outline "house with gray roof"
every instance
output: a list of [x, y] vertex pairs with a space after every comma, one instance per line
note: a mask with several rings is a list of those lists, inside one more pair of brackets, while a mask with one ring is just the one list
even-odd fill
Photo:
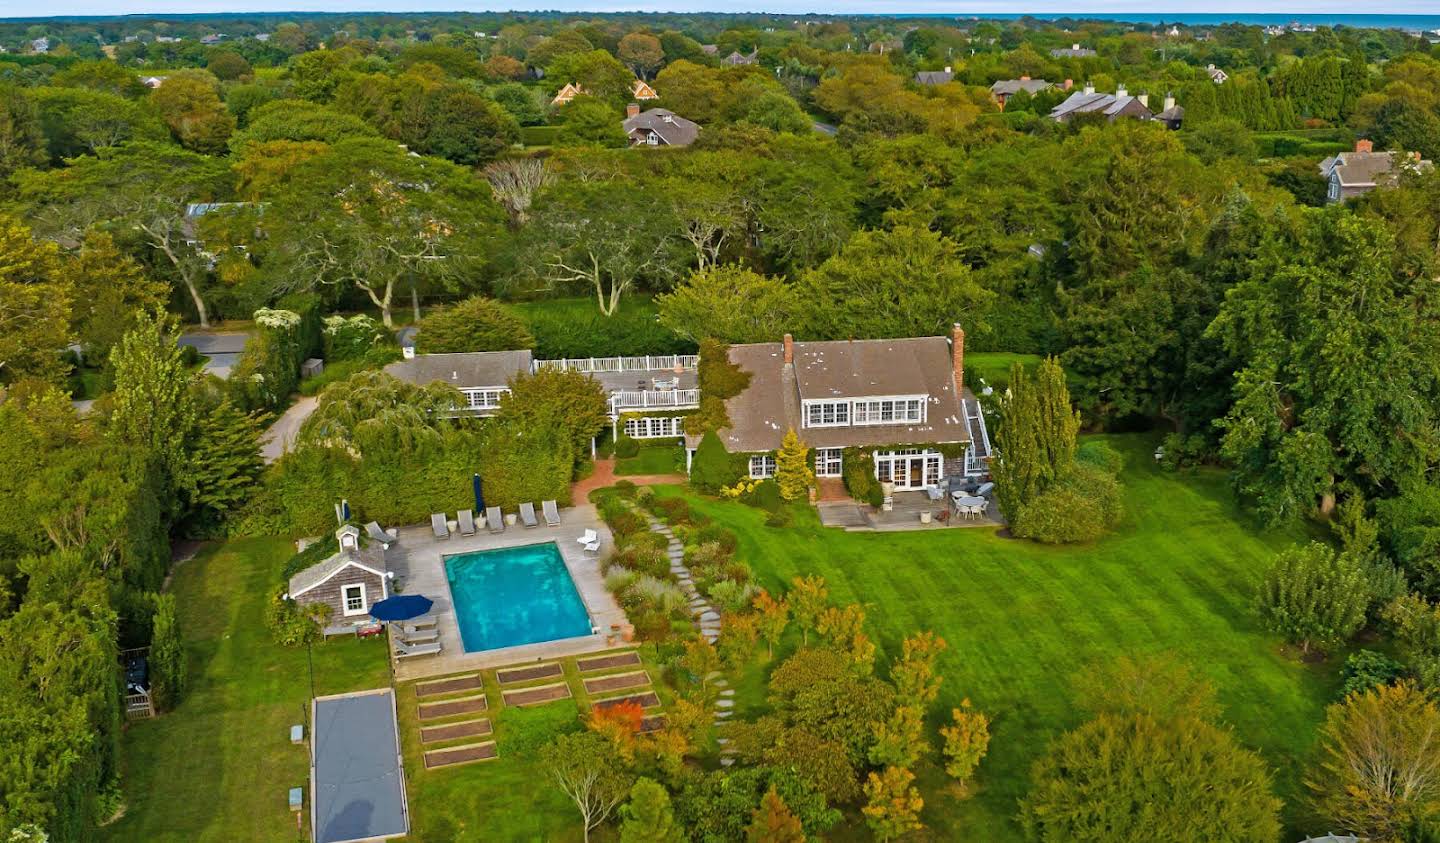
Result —
[[[872, 462], [876, 478], [902, 491], [937, 487], [948, 476], [980, 476], [988, 472], [989, 442], [978, 402], [964, 386], [964, 332], [957, 324], [949, 336], [843, 341], [796, 342], [788, 333], [781, 341], [730, 346], [729, 361], [750, 375], [748, 387], [725, 402], [729, 425], [715, 432], [728, 452], [746, 455], [750, 478], [773, 477], [776, 468], [775, 453], [791, 429], [814, 451], [816, 477], [842, 477], [847, 450], [863, 452]], [[687, 463], [699, 446], [700, 436], [686, 435]]]
[[1098, 54], [1094, 49], [1084, 48], [1078, 43], [1074, 43], [1070, 48], [1051, 49], [1050, 53], [1053, 58], [1085, 58], [1094, 57]]
[[1121, 118], [1148, 120], [1155, 118], [1148, 106], [1148, 95], [1131, 96], [1122, 85], [1114, 94], [1098, 93], [1091, 84], [1087, 84], [1083, 90], [1072, 94], [1050, 112], [1049, 117], [1058, 122], [1067, 122], [1077, 114], [1103, 114], [1110, 123]]
[[362, 547], [360, 542], [361, 530], [348, 523], [337, 530], [338, 552], [322, 561], [293, 575], [288, 582], [288, 598], [303, 606], [319, 604], [330, 608], [326, 631], [334, 631], [339, 627], [362, 626], [372, 622], [369, 615], [372, 605], [388, 597], [391, 575], [386, 564], [385, 547], [376, 541]]
[[458, 389], [465, 396], [465, 404], [459, 409], [475, 415], [490, 416], [498, 409], [501, 397], [510, 391], [509, 382], [515, 375], [532, 371], [533, 356], [528, 349], [508, 351], [416, 354], [413, 347], [405, 347], [405, 358], [386, 366], [384, 371], [400, 380], [419, 385], [441, 382]]
[[1043, 79], [1033, 79], [1028, 76], [1022, 76], [1018, 79], [1000, 80], [993, 83], [990, 89], [992, 96], [999, 106], [1003, 110], [1008, 99], [1023, 90], [1031, 96], [1053, 88], [1053, 84]]
[[921, 71], [916, 73], [914, 79], [917, 84], [926, 85], [936, 85], [945, 84], [953, 81], [954, 76], [952, 67], [947, 66], [941, 71]]
[[631, 146], [687, 146], [695, 142], [701, 130], [699, 125], [666, 109], [656, 108], [641, 112], [638, 104], [632, 103], [627, 108], [627, 116], [621, 126], [629, 138]]
[[758, 63], [758, 49], [754, 49], [751, 53], [747, 55], [734, 51], [726, 57], [721, 60], [721, 63], [728, 66], [736, 66], [753, 65]]
[[1320, 173], [1327, 182], [1327, 201], [1333, 204], [1364, 195], [1374, 189], [1395, 186], [1405, 172], [1421, 173], [1433, 169], [1433, 162], [1421, 159], [1419, 153], [1374, 152], [1372, 140], [1358, 140], [1354, 152], [1343, 152], [1326, 159], [1320, 163]]

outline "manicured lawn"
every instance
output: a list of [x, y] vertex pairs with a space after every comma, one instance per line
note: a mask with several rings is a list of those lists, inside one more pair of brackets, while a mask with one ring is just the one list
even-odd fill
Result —
[[[1221, 472], [1180, 475], [1162, 473], [1149, 457], [1153, 438], [1121, 435], [1110, 439], [1127, 454], [1128, 520], [1116, 534], [1092, 546], [1058, 549], [1000, 537], [994, 529], [979, 528], [897, 533], [848, 533], [820, 526], [812, 510], [801, 507], [794, 528], [766, 528], [763, 512], [739, 504], [692, 498], [693, 507], [738, 532], [741, 557], [753, 565], [763, 586], [782, 589], [796, 575], [818, 573], [827, 579], [833, 600], [865, 604], [868, 629], [887, 655], [895, 655], [906, 633], [934, 629], [950, 643], [941, 660], [945, 686], [931, 717], [931, 732], [965, 696], [993, 717], [991, 752], [980, 768], [976, 797], [959, 802], [944, 790], [944, 778], [932, 762], [917, 770], [927, 803], [923, 817], [937, 840], [1017, 841], [1016, 802], [1028, 790], [1029, 768], [1051, 738], [1083, 720], [1071, 701], [1073, 678], [1090, 666], [1126, 654], [1170, 652], [1213, 679], [1228, 722], [1243, 743], [1260, 751], [1273, 766], [1291, 827], [1302, 822], [1298, 777], [1324, 709], [1337, 691], [1337, 657], [1319, 666], [1305, 666], [1282, 652], [1279, 640], [1261, 630], [1251, 607], [1254, 586], [1275, 550], [1302, 536], [1259, 531], [1233, 501]], [[753, 706], [762, 692], [757, 682], [739, 685]], [[868, 838], [854, 821], [836, 837]], [[660, 494], [689, 494], [676, 487], [662, 487]]]
[[[167, 841], [304, 840], [286, 803], [288, 787], [304, 785], [309, 805], [307, 748], [289, 744], [289, 726], [308, 722], [309, 674], [306, 649], [283, 649], [272, 644], [263, 622], [265, 602], [278, 585], [277, 574], [294, 549], [283, 539], [245, 539], [221, 545], [178, 567], [172, 582], [189, 659], [190, 691], [176, 711], [129, 726], [123, 738], [123, 786], [128, 808], [125, 817], [103, 831], [102, 838], [117, 841]], [[313, 648], [316, 693], [321, 695], [389, 685], [382, 640], [338, 639]]]
[[966, 352], [965, 357], [965, 365], [967, 370], [983, 378], [992, 388], [1001, 389], [1008, 384], [1010, 371], [1014, 363], [1019, 362], [1029, 371], [1033, 371], [1042, 359], [1039, 355], [1002, 352]]
[[684, 473], [684, 450], [677, 446], [662, 446], [641, 447], [636, 457], [616, 460], [615, 473], [620, 476], [651, 475], [673, 473]]

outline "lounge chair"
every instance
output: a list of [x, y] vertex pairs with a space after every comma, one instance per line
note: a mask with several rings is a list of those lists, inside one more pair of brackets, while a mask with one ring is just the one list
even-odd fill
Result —
[[584, 549], [587, 553], [598, 554], [600, 546], [600, 539], [597, 537], [592, 541], [584, 545]]
[[462, 536], [473, 536], [476, 532], [476, 528], [473, 516], [472, 510], [460, 510], [457, 514], [458, 529]]
[[542, 510], [548, 527], [556, 527], [560, 525], [560, 518], [556, 501], [554, 500], [547, 500], [542, 503]]
[[440, 540], [448, 539], [450, 535], [449, 529], [446, 517], [443, 513], [435, 513], [431, 515], [432, 527], [435, 539]]
[[587, 545], [598, 541], [598, 535], [594, 529], [586, 529], [582, 535], [582, 536], [576, 539], [577, 543], [584, 545]]
[[434, 629], [422, 630], [411, 633], [409, 632], [402, 634], [401, 639], [406, 645], [413, 645], [436, 642], [438, 639], [438, 630]]
[[503, 532], [505, 528], [505, 523], [500, 507], [488, 507], [486, 511], [486, 524], [489, 532], [497, 534]]
[[995, 485], [993, 482], [986, 482], [978, 487], [974, 493], [976, 496], [983, 497], [993, 490]]
[[389, 545], [395, 542], [396, 538], [388, 533], [376, 522], [372, 521], [365, 525], [365, 529], [370, 539], [379, 544], [387, 550]]
[[440, 653], [443, 647], [437, 642], [411, 645], [397, 639], [394, 643], [394, 651], [397, 658], [403, 658], [424, 655], [431, 655]]
[[533, 528], [538, 527], [538, 522], [535, 511], [533, 502], [524, 502], [519, 505], [519, 512], [520, 518], [526, 528]]
[[407, 633], [435, 627], [437, 622], [435, 616], [431, 614], [427, 614], [399, 622], [401, 629]]

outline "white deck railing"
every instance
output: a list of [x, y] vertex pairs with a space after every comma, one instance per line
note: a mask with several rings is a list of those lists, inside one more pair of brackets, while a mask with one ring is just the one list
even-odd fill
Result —
[[674, 370], [677, 366], [683, 370], [690, 371], [696, 368], [698, 361], [698, 355], [649, 355], [637, 356], [586, 358], [569, 358], [550, 360], [534, 360], [534, 370], [555, 369], [591, 373], [616, 373], [632, 371], [651, 371]]
[[610, 397], [612, 413], [623, 410], [672, 408], [694, 408], [699, 406], [700, 391], [696, 389], [678, 389], [676, 390], [626, 390], [613, 392]]

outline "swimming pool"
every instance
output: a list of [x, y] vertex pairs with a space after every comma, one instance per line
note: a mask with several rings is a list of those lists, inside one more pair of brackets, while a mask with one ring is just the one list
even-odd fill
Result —
[[555, 542], [548, 542], [496, 550], [475, 552], [445, 557], [445, 568], [465, 651], [474, 652], [589, 635], [593, 632], [591, 620]]

